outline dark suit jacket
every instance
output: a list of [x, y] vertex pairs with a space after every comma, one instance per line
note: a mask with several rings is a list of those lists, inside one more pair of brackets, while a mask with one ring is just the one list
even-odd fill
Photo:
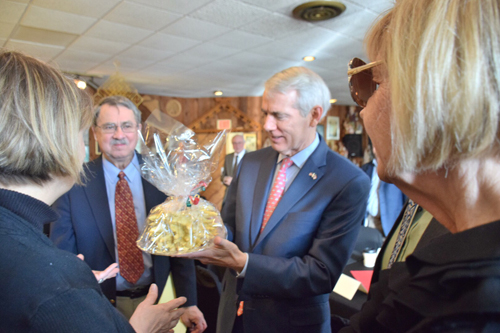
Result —
[[[384, 236], [387, 236], [391, 230], [397, 218], [407, 199], [407, 197], [403, 194], [399, 188], [392, 184], [380, 180], [379, 195], [380, 217]], [[362, 165], [362, 169], [371, 179], [374, 171], [375, 166], [372, 162]], [[366, 219], [367, 214], [366, 212], [365, 217]]]
[[[78, 254], [83, 254], [88, 265], [94, 270], [103, 270], [116, 261], [115, 254], [115, 246], [102, 163], [102, 156], [95, 160], [87, 163], [86, 168], [87, 179], [84, 186], [75, 185], [71, 190], [56, 201], [53, 206], [61, 216], [53, 225], [51, 231], [51, 238], [59, 248]], [[178, 296], [187, 296], [187, 306], [196, 304], [196, 281], [194, 265], [192, 260], [153, 255], [153, 272], [154, 280], [159, 289], [160, 297], [170, 272], [172, 272], [173, 280]], [[147, 214], [155, 206], [161, 203], [166, 199], [166, 195], [159, 191], [152, 184], [142, 179]], [[116, 279], [112, 278], [100, 284], [104, 294], [111, 300], [116, 300]]]
[[229, 176], [233, 176], [235, 170], [233, 170], [234, 158], [234, 153], [231, 153], [226, 155], [224, 163], [224, 168], [221, 174], [221, 181], [223, 181], [224, 177]]
[[219, 310], [217, 332], [231, 332], [235, 318], [238, 301], [244, 301], [243, 325], [246, 332], [330, 332], [329, 296], [353, 249], [360, 226], [359, 220], [364, 216], [369, 188], [369, 180], [363, 172], [349, 161], [329, 149], [321, 138], [320, 144], [303, 166], [279, 203], [260, 237], [259, 233], [278, 155], [271, 147], [246, 154], [240, 164], [237, 174], [229, 188], [227, 200], [222, 212], [223, 219], [228, 229], [228, 238], [250, 255], [245, 278], [236, 278], [234, 271], [226, 270]]

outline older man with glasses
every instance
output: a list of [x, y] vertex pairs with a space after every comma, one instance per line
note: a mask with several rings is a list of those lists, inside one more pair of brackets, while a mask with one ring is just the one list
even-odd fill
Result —
[[51, 238], [59, 248], [78, 254], [84, 254], [84, 259], [93, 270], [103, 270], [113, 263], [118, 262], [121, 272], [114, 278], [100, 282], [103, 292], [108, 298], [126, 317], [130, 317], [137, 306], [146, 296], [150, 285], [155, 282], [158, 286], [160, 296], [171, 271], [177, 295], [187, 297], [186, 310], [181, 320], [195, 332], [202, 332], [207, 326], [203, 315], [196, 306], [196, 282], [194, 264], [192, 260], [151, 255], [144, 253], [137, 248], [135, 242], [144, 226], [147, 214], [151, 208], [163, 202], [167, 197], [141, 177], [140, 166], [141, 156], [134, 151], [138, 140], [138, 132], [141, 128], [141, 114], [135, 105], [125, 97], [113, 96], [101, 101], [95, 112], [92, 130], [102, 152], [102, 156], [87, 164], [85, 182], [84, 186], [77, 185], [53, 204], [61, 217], [54, 224], [51, 231]]

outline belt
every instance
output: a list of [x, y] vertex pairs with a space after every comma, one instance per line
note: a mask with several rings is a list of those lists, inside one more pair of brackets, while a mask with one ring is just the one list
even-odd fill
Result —
[[146, 286], [142, 286], [135, 288], [132, 289], [119, 291], [119, 290], [116, 291], [116, 295], [122, 297], [128, 297], [132, 299], [141, 297], [147, 295], [150, 285]]

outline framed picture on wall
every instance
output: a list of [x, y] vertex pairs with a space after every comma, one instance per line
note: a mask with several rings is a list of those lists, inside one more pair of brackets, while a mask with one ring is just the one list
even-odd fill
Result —
[[327, 119], [327, 125], [326, 140], [339, 140], [340, 138], [340, 134], [339, 117], [333, 116], [328, 116]]

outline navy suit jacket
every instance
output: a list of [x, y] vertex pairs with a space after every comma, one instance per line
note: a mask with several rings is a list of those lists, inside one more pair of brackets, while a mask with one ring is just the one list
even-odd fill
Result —
[[364, 215], [369, 189], [369, 179], [360, 169], [343, 157], [331, 151], [321, 138], [320, 144], [305, 163], [275, 209], [263, 232], [259, 233], [278, 155], [271, 147], [248, 153], [244, 156], [229, 189], [227, 199], [222, 212], [222, 217], [228, 229], [228, 238], [249, 255], [248, 266], [244, 278], [237, 278], [234, 271], [226, 269], [219, 309], [217, 332], [231, 332], [236, 314], [238, 302], [244, 301], [243, 323], [245, 332], [330, 332], [329, 296], [353, 249], [360, 227], [359, 221]]
[[[400, 189], [393, 184], [384, 182], [385, 181], [380, 180], [379, 195], [379, 199], [380, 217], [383, 231], [385, 237], [389, 234], [408, 198], [403, 193]], [[370, 162], [362, 166], [362, 170], [372, 179], [373, 172], [376, 172], [374, 163]], [[364, 217], [366, 217], [368, 213], [366, 212]]]
[[[115, 254], [115, 244], [102, 163], [102, 157], [86, 164], [86, 174], [87, 178], [84, 186], [75, 185], [71, 190], [61, 197], [54, 203], [53, 208], [60, 214], [60, 218], [52, 225], [50, 237], [59, 248], [77, 254], [83, 254], [87, 263], [92, 270], [103, 270], [116, 261]], [[196, 305], [196, 280], [194, 264], [192, 260], [153, 255], [153, 272], [154, 282], [158, 285], [160, 297], [170, 272], [172, 272], [173, 281], [178, 296], [187, 296], [187, 301], [185, 306]], [[158, 190], [146, 180], [142, 179], [143, 188], [147, 213], [155, 206], [165, 201], [166, 195]], [[101, 285], [103, 292], [113, 303], [116, 299], [116, 278], [104, 281]]]

